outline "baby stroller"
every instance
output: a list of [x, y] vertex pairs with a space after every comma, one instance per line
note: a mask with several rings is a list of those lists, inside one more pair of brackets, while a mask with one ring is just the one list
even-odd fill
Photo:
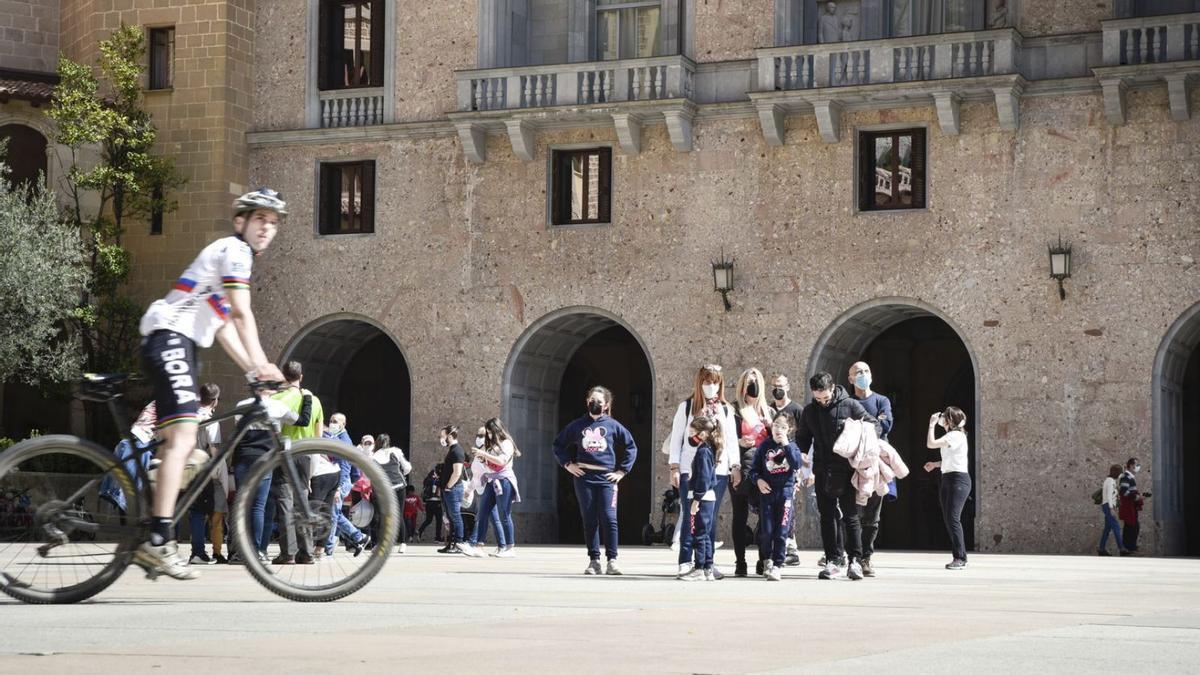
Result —
[[660, 528], [656, 530], [651, 522], [644, 526], [642, 533], [643, 543], [648, 546], [653, 545], [656, 541], [669, 544], [672, 539], [679, 513], [680, 505], [679, 492], [677, 488], [671, 487], [663, 493], [661, 508]]

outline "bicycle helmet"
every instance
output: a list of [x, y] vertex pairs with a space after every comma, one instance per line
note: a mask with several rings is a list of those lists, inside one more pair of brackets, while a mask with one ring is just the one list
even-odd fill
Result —
[[267, 187], [262, 187], [242, 195], [234, 201], [233, 206], [235, 215], [258, 209], [270, 210], [281, 216], [287, 216], [286, 203], [279, 196], [279, 192]]

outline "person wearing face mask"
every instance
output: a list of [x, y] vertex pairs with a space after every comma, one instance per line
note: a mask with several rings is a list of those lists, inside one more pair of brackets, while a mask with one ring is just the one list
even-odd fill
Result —
[[446, 545], [437, 552], [448, 554], [463, 554], [464, 530], [461, 511], [465, 485], [463, 480], [466, 458], [466, 454], [458, 443], [458, 427], [449, 425], [439, 431], [439, 444], [448, 451], [442, 463], [442, 473], [440, 483], [442, 487], [443, 507], [450, 524]]
[[[951, 541], [953, 561], [945, 566], [949, 570], [961, 570], [967, 567], [966, 543], [961, 522], [961, 513], [972, 489], [969, 466], [968, 440], [965, 433], [966, 416], [959, 408], [951, 406], [941, 413], [935, 413], [931, 416], [927, 435], [927, 448], [940, 450], [941, 459], [937, 462], [928, 462], [923, 466], [928, 473], [940, 468], [942, 474], [939, 489], [939, 495], [945, 523]], [[940, 438], [935, 438], [935, 431], [939, 427], [946, 431]]]
[[491, 418], [477, 431], [472, 469], [472, 488], [479, 495], [474, 532], [470, 535], [469, 547], [463, 547], [472, 557], [484, 557], [483, 552], [474, 547], [478, 544], [485, 541], [489, 522], [496, 532], [497, 550], [490, 555], [501, 558], [514, 558], [515, 533], [512, 517], [512, 504], [520, 501], [513, 461], [521, 454], [499, 418]]
[[[886, 396], [871, 390], [872, 376], [869, 364], [860, 361], [853, 364], [849, 370], [848, 379], [853, 388], [853, 398], [859, 402], [869, 414], [876, 418], [883, 429], [879, 439], [886, 441], [893, 424], [893, 418], [891, 402]], [[875, 574], [871, 561], [878, 532], [882, 505], [885, 497], [874, 493], [863, 508], [862, 521], [862, 536], [863, 558], [861, 563], [864, 576], [873, 578]], [[888, 487], [894, 490], [895, 486], [894, 480]]]
[[[727, 481], [732, 480], [735, 487], [741, 482], [740, 459], [735, 449], [737, 440], [733, 408], [725, 401], [723, 376], [721, 366], [709, 363], [699, 369], [694, 380], [692, 395], [677, 407], [668, 441], [671, 484], [680, 489], [681, 515], [676, 524], [676, 537], [679, 543], [677, 576], [683, 577], [693, 570], [692, 532], [683, 526], [691, 524], [692, 519], [684, 515], [690, 512], [691, 502], [687, 488], [696, 448], [687, 432], [694, 418], [703, 416], [715, 419], [721, 427], [723, 447], [729, 448], [729, 452], [722, 453], [721, 459], [715, 466], [716, 483], [714, 487], [714, 513], [719, 509]], [[715, 519], [708, 519], [714, 530], [709, 533], [711, 541], [715, 541]], [[714, 564], [713, 573], [716, 579], [724, 577]]]
[[[735, 389], [735, 403], [734, 426], [741, 464], [748, 467], [752, 465], [757, 448], [770, 437], [771, 411], [765, 400], [765, 379], [758, 368], [750, 368], [743, 371], [739, 377]], [[732, 525], [735, 555], [735, 575], [748, 576], [748, 568], [745, 557], [745, 551], [749, 542], [747, 535], [750, 505], [758, 500], [757, 490], [751, 482], [744, 482], [732, 497]], [[764, 569], [764, 553], [760, 548], [755, 573], [761, 575]]]
[[[353, 471], [349, 461], [339, 459], [335, 463], [338, 467], [336, 483], [332, 492], [324, 494], [322, 500], [331, 504], [334, 525], [331, 529], [328, 538], [324, 543], [323, 557], [328, 558], [333, 555], [336, 542], [339, 536], [346, 542], [353, 555], [357, 556], [370, 545], [371, 540], [368, 534], [364, 533], [351, 522], [342, 509], [343, 500], [349, 494], [354, 481], [358, 477], [352, 475]], [[327, 439], [332, 439], [353, 446], [353, 442], [347, 428], [347, 417], [342, 413], [338, 412], [331, 415], [322, 436]], [[317, 559], [321, 559], [322, 548], [318, 546]]]
[[694, 448], [692, 464], [689, 468], [689, 481], [684, 484], [690, 505], [687, 512], [691, 521], [690, 536], [695, 554], [695, 566], [687, 573], [677, 577], [684, 581], [717, 581], [713, 558], [712, 521], [715, 517], [716, 493], [716, 466], [725, 452], [723, 440], [724, 435], [719, 422], [701, 414], [691, 421], [688, 428], [689, 442]]
[[[803, 409], [800, 404], [790, 399], [790, 384], [788, 378], [781, 374], [776, 374], [771, 381], [769, 411], [773, 420], [784, 414], [789, 420], [789, 438], [794, 439], [795, 431], [799, 425]], [[795, 510], [793, 507], [786, 529], [786, 544], [785, 565], [790, 566], [798, 566], [800, 562], [797, 543], [794, 533]], [[811, 505], [815, 511], [815, 502]], [[802, 453], [809, 449], [803, 448]]]
[[1144, 499], [1151, 497], [1150, 493], [1140, 493], [1137, 486], [1136, 475], [1141, 470], [1140, 461], [1136, 458], [1130, 458], [1125, 465], [1125, 471], [1121, 474], [1118, 484], [1120, 503], [1118, 510], [1118, 515], [1123, 525], [1122, 530], [1123, 545], [1125, 549], [1120, 555], [1136, 555], [1138, 551], [1137, 539], [1140, 530], [1139, 513], [1144, 506]]
[[785, 560], [787, 532], [791, 520], [792, 500], [796, 474], [802, 462], [800, 450], [790, 438], [792, 420], [789, 416], [781, 414], [775, 417], [771, 427], [771, 436], [758, 447], [750, 473], [750, 480], [760, 493], [760, 533], [759, 548], [765, 559], [763, 576], [769, 581], [780, 581]]
[[[834, 452], [833, 447], [848, 419], [862, 420], [874, 424], [877, 435], [883, 432], [879, 422], [873, 417], [839, 385], [835, 385], [833, 376], [827, 372], [818, 372], [808, 380], [814, 402], [804, 408], [794, 439], [798, 448], [813, 447], [813, 468], [818, 509], [821, 520], [821, 536], [827, 562], [819, 575], [820, 579], [836, 579], [841, 577], [842, 571], [838, 562], [844, 553], [850, 555], [846, 575], [853, 580], [862, 580], [860, 510], [856, 502], [856, 492], [851, 482], [854, 472], [847, 460]], [[837, 522], [840, 517], [845, 532], [844, 547], [839, 543], [837, 535]]]
[[588, 550], [589, 562], [585, 575], [602, 575], [600, 563], [600, 526], [605, 528], [604, 542], [607, 564], [604, 575], [621, 575], [622, 571], [616, 563], [618, 552], [618, 521], [617, 516], [618, 484], [633, 467], [637, 456], [637, 446], [631, 434], [625, 427], [610, 416], [613, 397], [612, 392], [601, 386], [595, 386], [588, 391], [586, 399], [587, 414], [569, 423], [556, 438], [553, 444], [554, 453], [559, 465], [574, 477], [575, 488], [580, 507]]

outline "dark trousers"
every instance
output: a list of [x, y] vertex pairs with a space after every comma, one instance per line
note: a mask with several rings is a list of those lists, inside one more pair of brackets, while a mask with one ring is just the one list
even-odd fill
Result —
[[406, 530], [407, 534], [406, 542], [410, 540], [417, 532], [417, 516], [413, 515], [409, 516], [407, 515], [403, 517], [404, 523], [404, 529]]
[[[836, 561], [848, 554], [851, 562], [862, 559], [860, 509], [855, 500], [856, 492], [851, 482], [851, 474], [833, 474], [827, 477], [823, 470], [817, 472], [815, 485], [818, 509], [820, 516], [822, 541], [827, 561]], [[833, 496], [829, 494], [830, 487], [840, 491], [841, 495]], [[839, 536], [839, 525], [845, 534]], [[844, 547], [841, 541], [844, 535]], [[837, 483], [828, 484], [831, 480]]]
[[[301, 552], [309, 555], [313, 553], [312, 529], [306, 525], [296, 525], [296, 515], [297, 505], [308, 501], [309, 497], [308, 490], [291, 486], [280, 467], [273, 472], [269, 496], [265, 509], [264, 520], [266, 524], [277, 523], [281, 553], [294, 556]], [[301, 471], [301, 480], [305, 479]]]
[[874, 551], [874, 545], [878, 533], [883, 497], [874, 493], [868, 500], [867, 504], [862, 507], [862, 546], [864, 559], [870, 559]]
[[206, 554], [205, 547], [205, 522], [207, 513], [203, 510], [192, 506], [189, 510], [189, 523], [191, 543], [191, 555], [197, 556]]
[[759, 545], [760, 555], [765, 559], [770, 559], [778, 567], [783, 567], [787, 545], [787, 539], [792, 512], [793, 487], [775, 488], [771, 493], [760, 495], [759, 508], [760, 508]]
[[442, 540], [443, 532], [442, 518], [443, 512], [441, 501], [427, 501], [426, 506], [425, 517], [422, 523], [417, 530], [418, 536], [422, 536], [427, 527], [433, 522], [435, 525], [435, 539]]
[[444, 506], [450, 525], [450, 529], [448, 543], [460, 543], [464, 541], [464, 527], [461, 512], [461, 508], [465, 487], [461, 481], [452, 488], [443, 492]]
[[691, 546], [694, 551], [695, 562], [696, 568], [711, 569], [713, 565], [714, 546], [711, 533], [714, 528], [713, 524], [715, 513], [716, 502], [700, 500], [698, 510], [691, 519], [692, 525]]
[[[600, 478], [586, 476], [575, 480], [575, 489], [581, 512], [589, 558], [593, 560], [600, 560], [600, 527], [603, 526], [605, 532], [604, 543], [607, 560], [616, 559], [618, 554], [617, 485]], [[681, 536], [681, 549], [685, 538]]]
[[971, 488], [971, 479], [968, 473], [962, 472], [942, 473], [939, 489], [939, 494], [946, 528], [951, 540], [952, 553], [956, 560], [967, 561], [966, 545], [961, 520], [961, 513], [970, 494]]
[[[736, 561], [739, 565], [745, 563], [745, 552], [749, 542], [747, 535], [748, 524], [752, 495], [745, 495], [735, 491], [730, 495], [732, 510], [732, 536]], [[764, 559], [764, 554], [760, 546], [758, 557], [759, 561]], [[750, 489], [757, 490], [756, 486]]]
[[680, 512], [682, 520], [682, 526], [680, 530], [678, 558], [679, 565], [689, 563], [694, 559], [693, 538], [692, 533], [694, 525], [694, 520], [690, 511], [692, 500], [689, 484], [690, 474], [680, 474]]
[[1130, 551], [1138, 551], [1138, 546], [1137, 541], [1140, 530], [1140, 522], [1136, 521], [1130, 522], [1127, 521], [1123, 523], [1122, 532], [1122, 536], [1125, 550]]

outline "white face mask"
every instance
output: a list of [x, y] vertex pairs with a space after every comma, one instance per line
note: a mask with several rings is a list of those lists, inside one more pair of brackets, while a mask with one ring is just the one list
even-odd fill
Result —
[[443, 447], [448, 447], [449, 444], [447, 440], [448, 439], [442, 438], [438, 440], [442, 448]]
[[336, 423], [331, 423], [329, 426], [329, 431], [334, 434], [339, 433], [341, 429], [341, 425]]
[[476, 437], [475, 442], [475, 447], [478, 448], [483, 448], [484, 446], [484, 440], [486, 440], [482, 437]]
[[702, 385], [702, 391], [706, 399], [713, 399], [719, 394], [720, 386], [715, 383], [707, 383]]

